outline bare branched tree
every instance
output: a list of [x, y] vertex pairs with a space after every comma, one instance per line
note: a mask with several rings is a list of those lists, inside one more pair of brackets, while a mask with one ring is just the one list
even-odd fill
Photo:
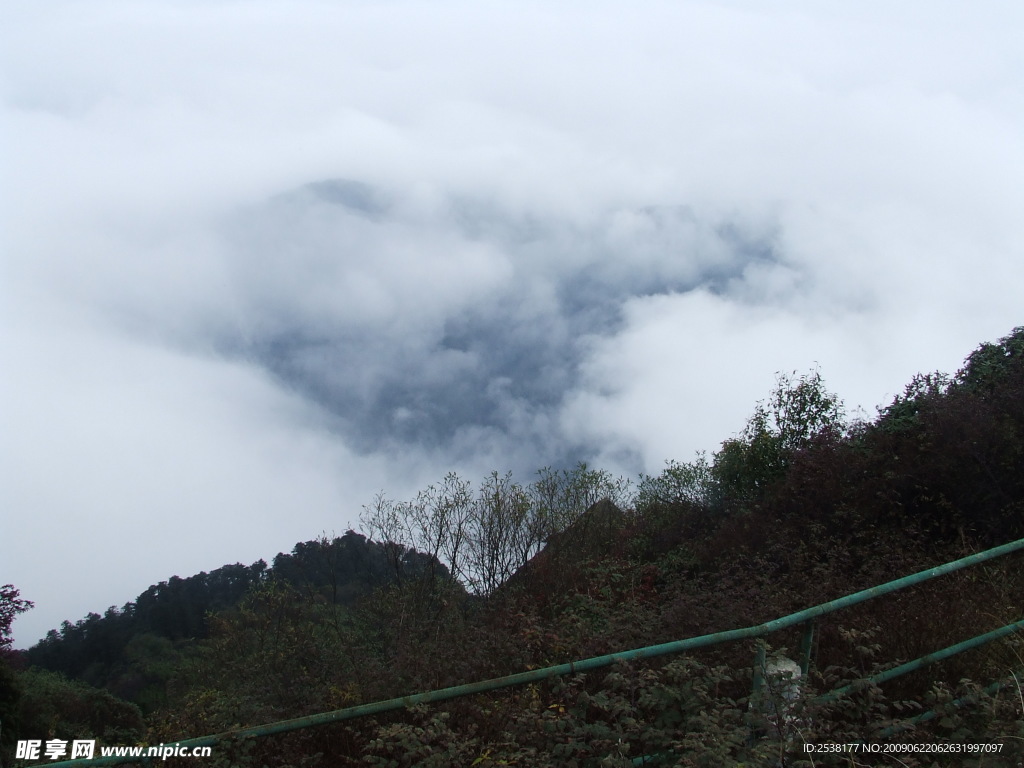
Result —
[[570, 470], [541, 469], [534, 482], [525, 487], [515, 482], [509, 472], [502, 476], [493, 471], [474, 493], [470, 482], [450, 472], [438, 486], [431, 485], [409, 502], [394, 502], [379, 492], [371, 504], [365, 507], [361, 520], [368, 536], [388, 546], [399, 579], [403, 556], [411, 550], [416, 550], [447, 566], [451, 576], [476, 594], [488, 594], [521, 568], [542, 549], [551, 536], [569, 527], [597, 502], [606, 498], [621, 506], [629, 506], [631, 485], [628, 480], [614, 478], [606, 471], [592, 470], [582, 463]]

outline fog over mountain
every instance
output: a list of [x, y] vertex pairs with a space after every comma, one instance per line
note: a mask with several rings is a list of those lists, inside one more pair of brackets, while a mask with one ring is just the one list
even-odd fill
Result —
[[1016, 5], [784, 3], [770, 7], [741, 0], [635, 4], [506, 2], [153, 2], [39, 0], [8, 7], [0, 36], [0, 494], [0, 583], [14, 583], [37, 607], [16, 622], [17, 644], [26, 645], [62, 622], [130, 600], [155, 581], [274, 555], [323, 531], [343, 532], [381, 488], [402, 499], [454, 469], [475, 480], [493, 469], [526, 479], [539, 466], [589, 462], [617, 473], [657, 472], [667, 459], [688, 459], [736, 433], [780, 372], [819, 368], [830, 388], [869, 416], [919, 371], [953, 370], [976, 345], [1019, 326], [1024, 267], [1024, 72], [1018, 36], [1024, 13]]
[[[701, 290], [723, 297], [755, 289], [746, 277], [751, 269], [784, 269], [773, 252], [773, 233], [767, 224], [703, 219], [686, 206], [661, 206], [603, 211], [585, 223], [508, 211], [492, 201], [463, 198], [440, 199], [426, 206], [404, 195], [346, 179], [315, 182], [233, 216], [224, 229], [233, 313], [217, 317], [216, 344], [222, 355], [259, 365], [283, 385], [324, 409], [334, 430], [356, 451], [369, 453], [413, 446], [440, 452], [461, 463], [482, 452], [504, 457], [509, 469], [532, 470], [537, 460], [557, 464], [593, 459], [598, 448], [569, 434], [558, 418], [568, 396], [581, 386], [581, 365], [597, 340], [616, 337], [625, 328], [624, 305], [633, 299]], [[643, 464], [634, 456], [632, 470]]]

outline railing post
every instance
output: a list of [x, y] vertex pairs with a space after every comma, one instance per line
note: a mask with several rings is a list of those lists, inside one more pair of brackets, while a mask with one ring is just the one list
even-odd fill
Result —
[[757, 638], [755, 642], [755, 658], [753, 672], [752, 697], [752, 701], [756, 701], [761, 693], [764, 685], [764, 676], [766, 664], [766, 646], [765, 641], [761, 638]]
[[800, 661], [799, 661], [801, 673], [805, 677], [808, 673], [810, 668], [814, 639], [816, 628], [816, 622], [812, 620], [806, 623], [800, 646]]

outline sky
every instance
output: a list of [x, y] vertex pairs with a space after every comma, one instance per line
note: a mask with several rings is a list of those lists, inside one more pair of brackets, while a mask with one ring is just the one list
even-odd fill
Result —
[[323, 533], [344, 533], [379, 490], [403, 500], [453, 470], [476, 481], [494, 469], [527, 481], [538, 468], [587, 463], [630, 478], [716, 448], [739, 430], [781, 372], [818, 370], [851, 413], [870, 418], [918, 372], [955, 371], [974, 348], [1023, 324], [1024, 234], [1024, 7], [1011, 2], [841, 2], [434, 0], [151, 0], [31, 0], [5, 3], [0, 43], [0, 576], [36, 605], [14, 623], [16, 646], [26, 648], [62, 622], [126, 603], [157, 581], [272, 556]]

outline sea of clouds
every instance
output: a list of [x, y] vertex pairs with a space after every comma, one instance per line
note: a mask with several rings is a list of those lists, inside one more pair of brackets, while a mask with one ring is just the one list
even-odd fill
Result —
[[403, 499], [454, 468], [469, 477], [586, 462], [622, 474], [655, 473], [668, 458], [686, 460], [736, 433], [780, 372], [819, 368], [831, 388], [868, 418], [918, 371], [953, 370], [975, 346], [1019, 326], [1024, 236], [1024, 66], [1017, 37], [1024, 13], [1008, 5], [696, 2], [413, 2], [77, 2], [43, 0], [7, 9], [0, 47], [0, 326], [2, 441], [0, 461], [0, 583], [14, 582], [37, 607], [16, 623], [18, 645], [28, 645], [62, 621], [125, 602], [158, 580], [276, 554], [298, 541], [357, 525], [360, 509], [378, 489]]

